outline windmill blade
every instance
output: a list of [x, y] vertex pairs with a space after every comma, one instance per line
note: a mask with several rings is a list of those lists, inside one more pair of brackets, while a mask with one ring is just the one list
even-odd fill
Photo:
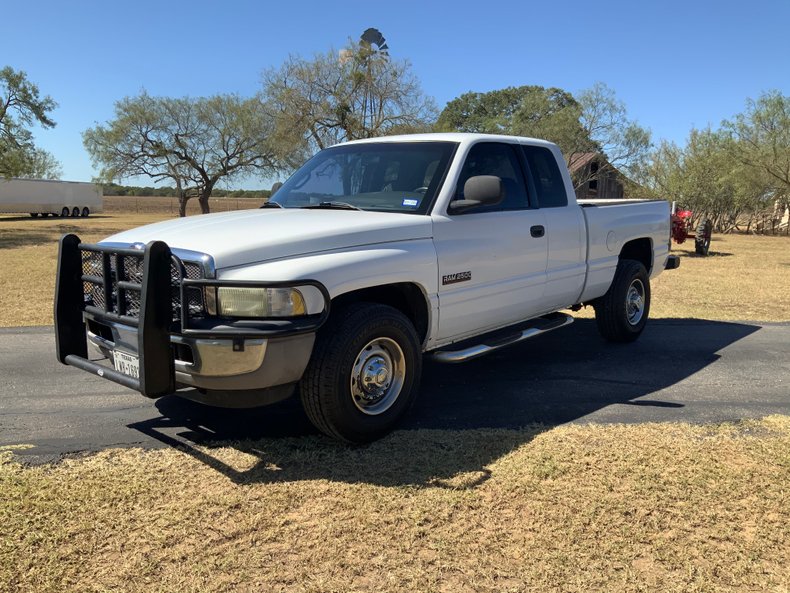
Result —
[[370, 46], [375, 46], [378, 52], [387, 55], [389, 49], [386, 43], [386, 41], [382, 33], [377, 28], [369, 28], [364, 31], [360, 38], [361, 42]]

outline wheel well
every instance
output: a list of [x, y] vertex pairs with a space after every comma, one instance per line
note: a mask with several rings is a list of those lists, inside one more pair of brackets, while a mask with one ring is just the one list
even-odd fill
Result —
[[623, 247], [619, 256], [619, 260], [629, 259], [638, 261], [644, 265], [646, 270], [650, 273], [653, 261], [652, 241], [648, 238], [641, 238], [627, 242]]
[[388, 305], [402, 312], [413, 324], [422, 343], [428, 334], [429, 314], [429, 308], [425, 295], [417, 285], [412, 283], [396, 283], [386, 285], [364, 288], [339, 295], [332, 300], [331, 305], [333, 310], [343, 308], [357, 302], [370, 302]]

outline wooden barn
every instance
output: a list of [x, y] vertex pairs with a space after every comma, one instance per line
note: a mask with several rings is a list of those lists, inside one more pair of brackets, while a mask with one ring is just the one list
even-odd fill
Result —
[[573, 154], [568, 164], [569, 169], [574, 183], [577, 199], [622, 199], [624, 195], [624, 180], [622, 174], [609, 163], [603, 154], [591, 152]]

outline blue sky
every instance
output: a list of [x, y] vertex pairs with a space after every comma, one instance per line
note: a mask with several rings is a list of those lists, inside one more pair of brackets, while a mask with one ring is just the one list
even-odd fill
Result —
[[[0, 64], [27, 71], [29, 78], [60, 104], [54, 115], [56, 129], [36, 131], [38, 144], [53, 153], [63, 166], [64, 180], [89, 180], [96, 172], [82, 146], [81, 131], [112, 116], [114, 100], [146, 90], [152, 95], [197, 96], [231, 92], [248, 95], [259, 91], [261, 70], [281, 64], [290, 53], [308, 56], [341, 46], [367, 28], [376, 27], [384, 33], [393, 57], [409, 59], [427, 94], [433, 96], [440, 108], [453, 98], [468, 90], [483, 91], [524, 84], [554, 86], [575, 92], [602, 80], [627, 104], [629, 115], [653, 131], [653, 137], [683, 142], [691, 127], [717, 126], [721, 120], [743, 110], [746, 98], [772, 88], [790, 95], [790, 45], [787, 40], [790, 0], [715, 1], [682, 1], [550, 2], [520, 1], [431, 3], [426, 1], [357, 2], [300, 1], [269, 3], [237, 0], [211, 1], [30, 1], [5, 3], [0, 31]], [[235, 186], [260, 187], [268, 184], [250, 179]]]

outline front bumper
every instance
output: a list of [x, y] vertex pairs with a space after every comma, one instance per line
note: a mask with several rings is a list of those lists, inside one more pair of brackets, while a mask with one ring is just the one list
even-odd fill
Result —
[[[160, 397], [185, 386], [209, 390], [253, 390], [291, 383], [300, 378], [309, 359], [317, 329], [325, 322], [329, 312], [329, 297], [325, 288], [313, 280], [303, 280], [291, 283], [225, 282], [213, 279], [188, 280], [181, 275], [174, 286], [172, 272], [176, 258], [164, 242], [151, 242], [142, 249], [128, 249], [115, 246], [83, 245], [75, 235], [66, 235], [60, 241], [55, 302], [55, 323], [58, 360], [136, 390], [149, 397]], [[184, 296], [189, 287], [218, 286], [315, 286], [324, 298], [324, 309], [321, 314], [289, 319], [232, 319], [206, 316], [192, 317], [188, 306], [174, 305], [171, 295], [180, 290], [180, 303], [188, 303]], [[125, 374], [105, 363], [114, 361], [116, 351], [138, 358], [139, 376]], [[104, 263], [101, 277], [84, 273], [83, 252], [100, 253]], [[86, 304], [84, 285], [101, 285], [105, 296], [102, 307]], [[142, 273], [137, 284], [125, 275], [125, 257], [142, 261]], [[139, 311], [132, 315], [125, 309], [126, 293], [139, 295]], [[104, 363], [88, 359], [88, 343], [105, 359]]]
[[[209, 390], [256, 390], [295, 382], [300, 379], [309, 360], [315, 337], [313, 332], [293, 336], [244, 339], [200, 339], [171, 335], [171, 348], [173, 352], [175, 380], [177, 387], [186, 386]], [[112, 339], [93, 333], [90, 321], [87, 333], [88, 342], [97, 354], [112, 363], [116, 351], [137, 355], [137, 329], [119, 324], [103, 325], [103, 335], [110, 333]]]

